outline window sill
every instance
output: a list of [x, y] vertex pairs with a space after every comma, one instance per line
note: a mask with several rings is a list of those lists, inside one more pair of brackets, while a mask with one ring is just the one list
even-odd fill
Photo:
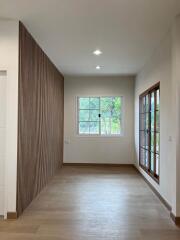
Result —
[[76, 134], [76, 137], [85, 138], [121, 138], [125, 136], [123, 134], [117, 135], [94, 135], [96, 134], [92, 135], [78, 134]]

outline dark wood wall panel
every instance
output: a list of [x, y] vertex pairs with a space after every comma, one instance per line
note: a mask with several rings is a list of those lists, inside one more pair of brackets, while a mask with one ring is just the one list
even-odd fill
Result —
[[18, 126], [18, 151], [17, 202], [17, 211], [19, 216], [23, 211], [38, 194], [47, 183], [61, 165], [63, 160], [63, 140], [64, 96], [64, 79], [61, 73], [56, 68], [28, 32], [22, 23], [20, 23], [19, 30], [19, 103]]

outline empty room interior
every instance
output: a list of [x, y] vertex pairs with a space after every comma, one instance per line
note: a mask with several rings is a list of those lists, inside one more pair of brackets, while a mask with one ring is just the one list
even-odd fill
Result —
[[0, 240], [151, 240], [180, 240], [180, 0], [174, 0], [30, 0], [0, 0]]

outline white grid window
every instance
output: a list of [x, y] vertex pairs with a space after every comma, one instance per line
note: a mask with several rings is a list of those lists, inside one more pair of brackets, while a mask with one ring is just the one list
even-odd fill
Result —
[[78, 97], [78, 103], [77, 101], [78, 109], [78, 134], [81, 135], [98, 135], [111, 136], [121, 135], [122, 133], [122, 97], [119, 97], [115, 96], [113, 97]]

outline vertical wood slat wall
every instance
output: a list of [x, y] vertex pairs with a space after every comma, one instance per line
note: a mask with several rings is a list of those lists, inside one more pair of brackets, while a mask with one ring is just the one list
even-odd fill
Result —
[[64, 107], [64, 79], [62, 75], [52, 63], [28, 32], [22, 23], [20, 23], [19, 30], [19, 95], [18, 130], [18, 156], [17, 179], [17, 212], [19, 216], [24, 210], [45, 186], [61, 165], [63, 160], [63, 129]]

